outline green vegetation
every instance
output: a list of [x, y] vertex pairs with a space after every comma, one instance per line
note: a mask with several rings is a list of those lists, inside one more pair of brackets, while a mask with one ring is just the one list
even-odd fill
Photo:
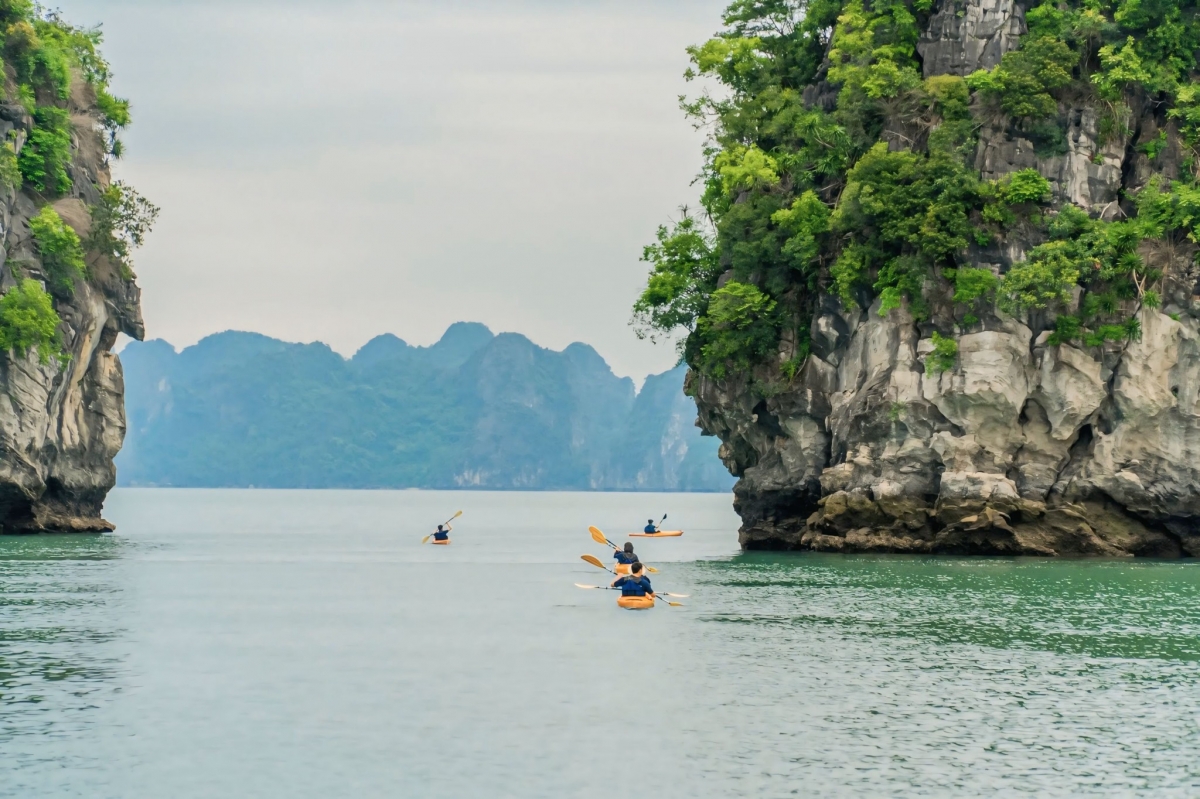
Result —
[[1057, 110], [1057, 102], [1051, 93], [1070, 84], [1072, 80], [1071, 70], [1078, 60], [1078, 56], [1066, 43], [1049, 36], [1023, 39], [1019, 49], [1005, 54], [1000, 64], [990, 71], [981, 70], [968, 77], [968, 85], [986, 99], [996, 102], [1005, 114], [1018, 119], [1038, 119], [1053, 116]]
[[52, 207], [46, 205], [30, 222], [31, 231], [52, 293], [57, 297], [64, 299], [73, 295], [76, 280], [87, 278], [87, 272], [82, 245], [79, 237], [62, 219]]
[[23, 179], [15, 150], [10, 142], [2, 142], [0, 146], [0, 184], [6, 191], [14, 191], [20, 187]]
[[840, 203], [833, 216], [832, 227], [848, 244], [830, 270], [843, 302], [853, 304], [855, 289], [865, 285], [869, 275], [877, 275], [872, 289], [882, 298], [881, 315], [900, 306], [904, 297], [913, 302], [913, 311], [919, 318], [925, 314], [921, 293], [926, 276], [935, 265], [953, 265], [953, 254], [966, 248], [972, 230], [967, 212], [978, 203], [981, 186], [976, 176], [954, 157], [938, 150], [925, 156], [908, 151], [890, 151], [885, 143], [874, 145], [849, 172]]
[[742, 371], [746, 370], [772, 350], [778, 341], [778, 328], [775, 318], [776, 302], [752, 284], [730, 281], [725, 286], [713, 292], [707, 314], [698, 320], [696, 335], [701, 344], [701, 356], [704, 362], [711, 365], [712, 374], [719, 378], [725, 376], [727, 367]]
[[[73, 297], [77, 282], [91, 277], [85, 254], [109, 258], [124, 278], [132, 279], [131, 251], [143, 242], [159, 210], [125, 184], [89, 186], [77, 184], [84, 170], [72, 170], [73, 139], [88, 134], [88, 125], [77, 128], [75, 120], [86, 114], [103, 130], [109, 155], [120, 155], [118, 132], [130, 123], [129, 103], [112, 95], [109, 89], [111, 71], [98, 49], [102, 39], [99, 30], [72, 27], [55, 12], [27, 0], [0, 0], [0, 56], [5, 66], [0, 91], [7, 99], [24, 105], [32, 124], [18, 127], [0, 147], [0, 190], [24, 192], [41, 209], [27, 222], [41, 266], [15, 258], [7, 260], [8, 271], [18, 284], [0, 299], [0, 349], [22, 356], [35, 348], [44, 364], [54, 357], [64, 360], [55, 303]], [[91, 231], [86, 244], [49, 203], [64, 195], [83, 196], [94, 187], [100, 199], [91, 209]], [[44, 278], [44, 283], [30, 279], [30, 272]]]
[[925, 370], [927, 375], [937, 375], [954, 368], [958, 355], [958, 344], [956, 340], [950, 337], [944, 337], [935, 331], [932, 335], [933, 350], [925, 359]]
[[[918, 321], [934, 314], [935, 298], [953, 297], [957, 325], [972, 326], [993, 311], [1034, 315], [1055, 324], [1054, 339], [1092, 346], [1140, 336], [1139, 309], [1159, 307], [1160, 269], [1143, 261], [1147, 253], [1185, 251], [1200, 216], [1200, 86], [1192, 76], [1200, 73], [1200, 3], [1157, 0], [1065, 0], [1027, 8], [1028, 35], [993, 68], [962, 78], [944, 75], [923, 80], [915, 48], [932, 6], [928, 0], [737, 0], [725, 11], [723, 32], [690, 50], [689, 79], [708, 78], [722, 87], [683, 104], [685, 112], [712, 134], [701, 176], [703, 212], [661, 231], [644, 258], [653, 266], [649, 284], [633, 310], [643, 336], [685, 330], [683, 356], [692, 367], [715, 378], [750, 372], [792, 377], [800, 366], [780, 341], [804, 341], [821, 291], [837, 295], [846, 306], [876, 306], [882, 315], [905, 307]], [[1157, 181], [1102, 221], [1069, 204], [1051, 204], [1052, 185], [1038, 170], [1024, 169], [996, 181], [983, 181], [973, 166], [979, 129], [1007, 125], [1045, 157], [1067, 152], [1065, 108], [1089, 105], [1098, 111], [1101, 145], [1090, 157], [1103, 164], [1103, 144], [1129, 135], [1131, 93], [1145, 97], [1177, 124], [1189, 176], [1170, 185]], [[1001, 274], [972, 267], [972, 249], [1002, 244], [1014, 234], [1029, 245], [1026, 259]], [[938, 335], [931, 370], [954, 365], [953, 337]], [[1171, 145], [1165, 132], [1141, 148], [1155, 160]]]
[[38, 192], [49, 195], [63, 195], [71, 189], [71, 180], [68, 170], [71, 158], [71, 132], [69, 116], [67, 110], [52, 106], [37, 107], [33, 114], [35, 126], [18, 158], [18, 164], [26, 185]]
[[142, 245], [158, 215], [160, 209], [148, 201], [127, 184], [117, 181], [102, 192], [100, 202], [90, 208], [92, 228], [85, 246], [88, 250], [110, 258], [118, 267], [126, 279], [133, 279], [131, 256], [132, 250]]
[[107, 132], [109, 152], [117, 157], [122, 152], [117, 133], [130, 123], [129, 102], [112, 96], [109, 90], [111, 69], [98, 50], [102, 37], [99, 29], [82, 29], [71, 26], [59, 14], [20, 0], [0, 0], [1, 53], [14, 78], [7, 91], [26, 106], [34, 120], [34, 128], [20, 154], [18, 163], [25, 183], [33, 190], [51, 197], [64, 195], [71, 189], [70, 164], [71, 121], [68, 106], [76, 74], [94, 91], [101, 124]]
[[695, 219], [687, 215], [685, 210], [684, 218], [671, 229], [660, 226], [657, 233], [657, 242], [644, 248], [642, 260], [653, 265], [647, 288], [636, 304], [634, 310], [635, 317], [642, 325], [637, 329], [640, 336], [651, 336], [660, 331], [670, 331], [678, 328], [693, 329], [707, 307], [709, 296], [716, 287], [719, 270], [710, 239]]
[[19, 357], [25, 357], [30, 350], [36, 349], [41, 363], [46, 365], [54, 357], [64, 364], [69, 357], [62, 352], [61, 336], [58, 328], [62, 320], [54, 309], [50, 296], [44, 291], [38, 281], [26, 279], [0, 297], [0, 351], [15, 353]]

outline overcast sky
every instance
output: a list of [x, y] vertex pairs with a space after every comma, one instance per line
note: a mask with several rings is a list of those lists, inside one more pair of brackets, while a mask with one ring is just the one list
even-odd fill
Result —
[[717, 31], [725, 0], [437, 0], [288, 0], [55, 0], [74, 24], [103, 24], [117, 92], [133, 101], [134, 126], [126, 135], [127, 155], [116, 171], [164, 209], [155, 233], [136, 259], [149, 335], [182, 346], [224, 329], [252, 330], [293, 341], [324, 341], [348, 355], [378, 333], [391, 332], [414, 344], [431, 344], [454, 320], [482, 321], [497, 331], [516, 331], [557, 350], [577, 340], [594, 345], [619, 374], [640, 378], [674, 365], [673, 348], [638, 341], [628, 325], [631, 305], [646, 280], [640, 248], [697, 193], [690, 183], [699, 169], [702, 138], [678, 110], [677, 95], [697, 89], [682, 80], [687, 47]]

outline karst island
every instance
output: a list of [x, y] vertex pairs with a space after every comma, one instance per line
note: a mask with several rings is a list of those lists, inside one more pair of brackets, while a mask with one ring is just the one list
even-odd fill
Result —
[[974, 554], [1200, 556], [1200, 335], [1195, 234], [1199, 204], [1200, 86], [1196, 81], [1200, 28], [1195, 3], [1141, 1], [1024, 3], [1005, 0], [784, 3], [743, 0], [727, 8], [723, 33], [690, 50], [696, 91], [683, 101], [686, 113], [710, 132], [698, 208], [686, 209], [644, 252], [652, 271], [634, 318], [647, 336], [686, 330], [683, 351], [702, 429], [721, 438], [720, 455], [734, 476], [743, 548]]

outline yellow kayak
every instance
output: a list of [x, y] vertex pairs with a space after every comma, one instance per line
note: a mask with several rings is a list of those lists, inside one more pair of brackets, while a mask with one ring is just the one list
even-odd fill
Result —
[[652, 596], [647, 595], [645, 596], [622, 596], [618, 598], [617, 603], [619, 607], [626, 609], [642, 610], [652, 608], [656, 602]]
[[432, 544], [437, 545], [448, 545], [452, 542], [448, 539], [444, 540], [435, 540], [431, 541]]
[[634, 533], [628, 534], [628, 537], [642, 537], [653, 538], [676, 537], [682, 536], [685, 533], [682, 531], [663, 531], [651, 534], [647, 533]]

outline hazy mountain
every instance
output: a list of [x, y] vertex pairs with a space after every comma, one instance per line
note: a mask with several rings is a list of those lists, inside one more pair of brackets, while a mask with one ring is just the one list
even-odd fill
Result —
[[117, 462], [120, 485], [293, 487], [704, 490], [728, 490], [734, 483], [716, 456], [717, 440], [702, 437], [693, 425], [695, 406], [682, 392], [683, 368], [648, 378], [640, 395], [630, 379], [616, 377], [596, 350], [578, 342], [559, 352], [543, 349], [519, 334], [494, 334], [481, 324], [457, 323], [432, 347], [412, 347], [390, 333], [371, 340], [348, 361], [323, 344], [291, 344], [253, 333], [229, 332], [213, 335], [178, 353], [165, 341], [132, 342], [123, 351], [129, 433]]

